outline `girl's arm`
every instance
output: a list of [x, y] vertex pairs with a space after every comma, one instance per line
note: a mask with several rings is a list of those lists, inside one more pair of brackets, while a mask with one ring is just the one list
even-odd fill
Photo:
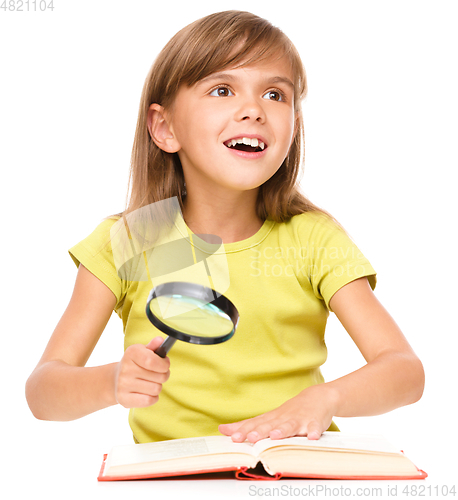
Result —
[[318, 439], [329, 426], [334, 416], [345, 417], [374, 415], [384, 413], [401, 406], [413, 403], [420, 399], [424, 386], [424, 373], [422, 365], [393, 319], [375, 297], [366, 278], [361, 278], [346, 285], [333, 296], [330, 302], [331, 307], [362, 353], [367, 363], [364, 367], [334, 381], [310, 387], [271, 412], [239, 422], [219, 426], [221, 433], [232, 436], [233, 441], [247, 440], [254, 442], [266, 437], [276, 439], [298, 435], [306, 435], [311, 439]]
[[159, 337], [154, 338], [148, 346], [140, 345], [129, 346], [120, 362], [94, 367], [84, 367], [110, 317], [116, 302], [116, 298], [109, 288], [80, 264], [73, 293], [69, 304], [57, 326], [37, 366], [30, 376], [26, 384], [26, 395], [29, 406], [35, 417], [44, 420], [72, 420], [109, 406], [119, 403], [126, 407], [148, 406], [156, 402], [163, 382], [167, 381], [169, 374], [169, 358], [162, 359], [153, 352], [163, 340]]

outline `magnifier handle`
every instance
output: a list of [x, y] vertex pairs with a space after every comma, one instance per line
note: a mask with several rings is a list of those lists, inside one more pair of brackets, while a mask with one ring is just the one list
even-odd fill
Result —
[[163, 358], [165, 358], [167, 354], [170, 349], [174, 344], [177, 340], [175, 338], [168, 336], [164, 341], [154, 352], [159, 356]]

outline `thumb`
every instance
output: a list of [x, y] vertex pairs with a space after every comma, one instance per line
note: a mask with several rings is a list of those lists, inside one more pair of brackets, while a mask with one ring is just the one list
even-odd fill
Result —
[[162, 344], [164, 340], [162, 337], [159, 336], [154, 338], [146, 345], [146, 349], [147, 348], [151, 350], [154, 351]]

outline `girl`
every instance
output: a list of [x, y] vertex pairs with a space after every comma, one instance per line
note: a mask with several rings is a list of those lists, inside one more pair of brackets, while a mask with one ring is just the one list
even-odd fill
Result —
[[[37, 419], [70, 420], [118, 403], [129, 409], [129, 420], [135, 441], [142, 442], [223, 433], [236, 442], [304, 435], [317, 440], [326, 429], [337, 430], [331, 418], [380, 414], [420, 399], [424, 383], [423, 367], [398, 327], [373, 294], [375, 271], [335, 220], [299, 193], [298, 182], [303, 128], [300, 103], [307, 93], [306, 78], [299, 56], [286, 35], [266, 21], [246, 12], [231, 11], [210, 15], [186, 27], [171, 39], [154, 63], [144, 86], [132, 155], [130, 200], [125, 212], [102, 222], [93, 233], [69, 251], [78, 268], [74, 293], [26, 387], [28, 403]], [[176, 197], [189, 235], [204, 233], [218, 236], [223, 242], [231, 284], [223, 292], [239, 308], [240, 320], [236, 335], [229, 342], [210, 347], [177, 343], [166, 359], [154, 353], [163, 339], [145, 317], [145, 305], [152, 281], [130, 280], [118, 272], [113, 249], [112, 226], [145, 208]], [[319, 369], [326, 359], [324, 332], [329, 310], [335, 313], [368, 362], [363, 368], [326, 384]], [[125, 352], [120, 362], [91, 368], [84, 367], [113, 310], [124, 320]]]

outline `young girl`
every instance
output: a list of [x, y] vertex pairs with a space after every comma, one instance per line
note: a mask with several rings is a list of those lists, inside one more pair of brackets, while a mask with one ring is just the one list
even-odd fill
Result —
[[[424, 382], [423, 367], [398, 327], [373, 294], [376, 273], [339, 224], [301, 195], [298, 186], [302, 139], [301, 101], [307, 92], [305, 72], [297, 52], [287, 37], [265, 20], [245, 12], [231, 11], [210, 15], [186, 27], [171, 39], [153, 64], [143, 90], [132, 156], [130, 201], [121, 221], [143, 208], [176, 197], [189, 235], [204, 233], [218, 236], [223, 242], [230, 284], [223, 292], [237, 307], [241, 318], [234, 338], [216, 346], [200, 346], [177, 342], [165, 359], [154, 353], [165, 337], [148, 322], [144, 308], [153, 283], [149, 280], [130, 280], [119, 273], [110, 238], [120, 216], [106, 219], [88, 237], [69, 251], [78, 268], [74, 293], [26, 387], [28, 403], [36, 418], [51, 420], [72, 420], [117, 403], [129, 409], [129, 420], [136, 443], [223, 433], [236, 442], [304, 435], [317, 440], [326, 429], [337, 430], [331, 418], [381, 414], [420, 399]], [[326, 358], [324, 332], [329, 310], [335, 313], [368, 362], [359, 370], [325, 384], [320, 369]], [[126, 351], [119, 362], [97, 367], [84, 367], [114, 309], [123, 320]]]

